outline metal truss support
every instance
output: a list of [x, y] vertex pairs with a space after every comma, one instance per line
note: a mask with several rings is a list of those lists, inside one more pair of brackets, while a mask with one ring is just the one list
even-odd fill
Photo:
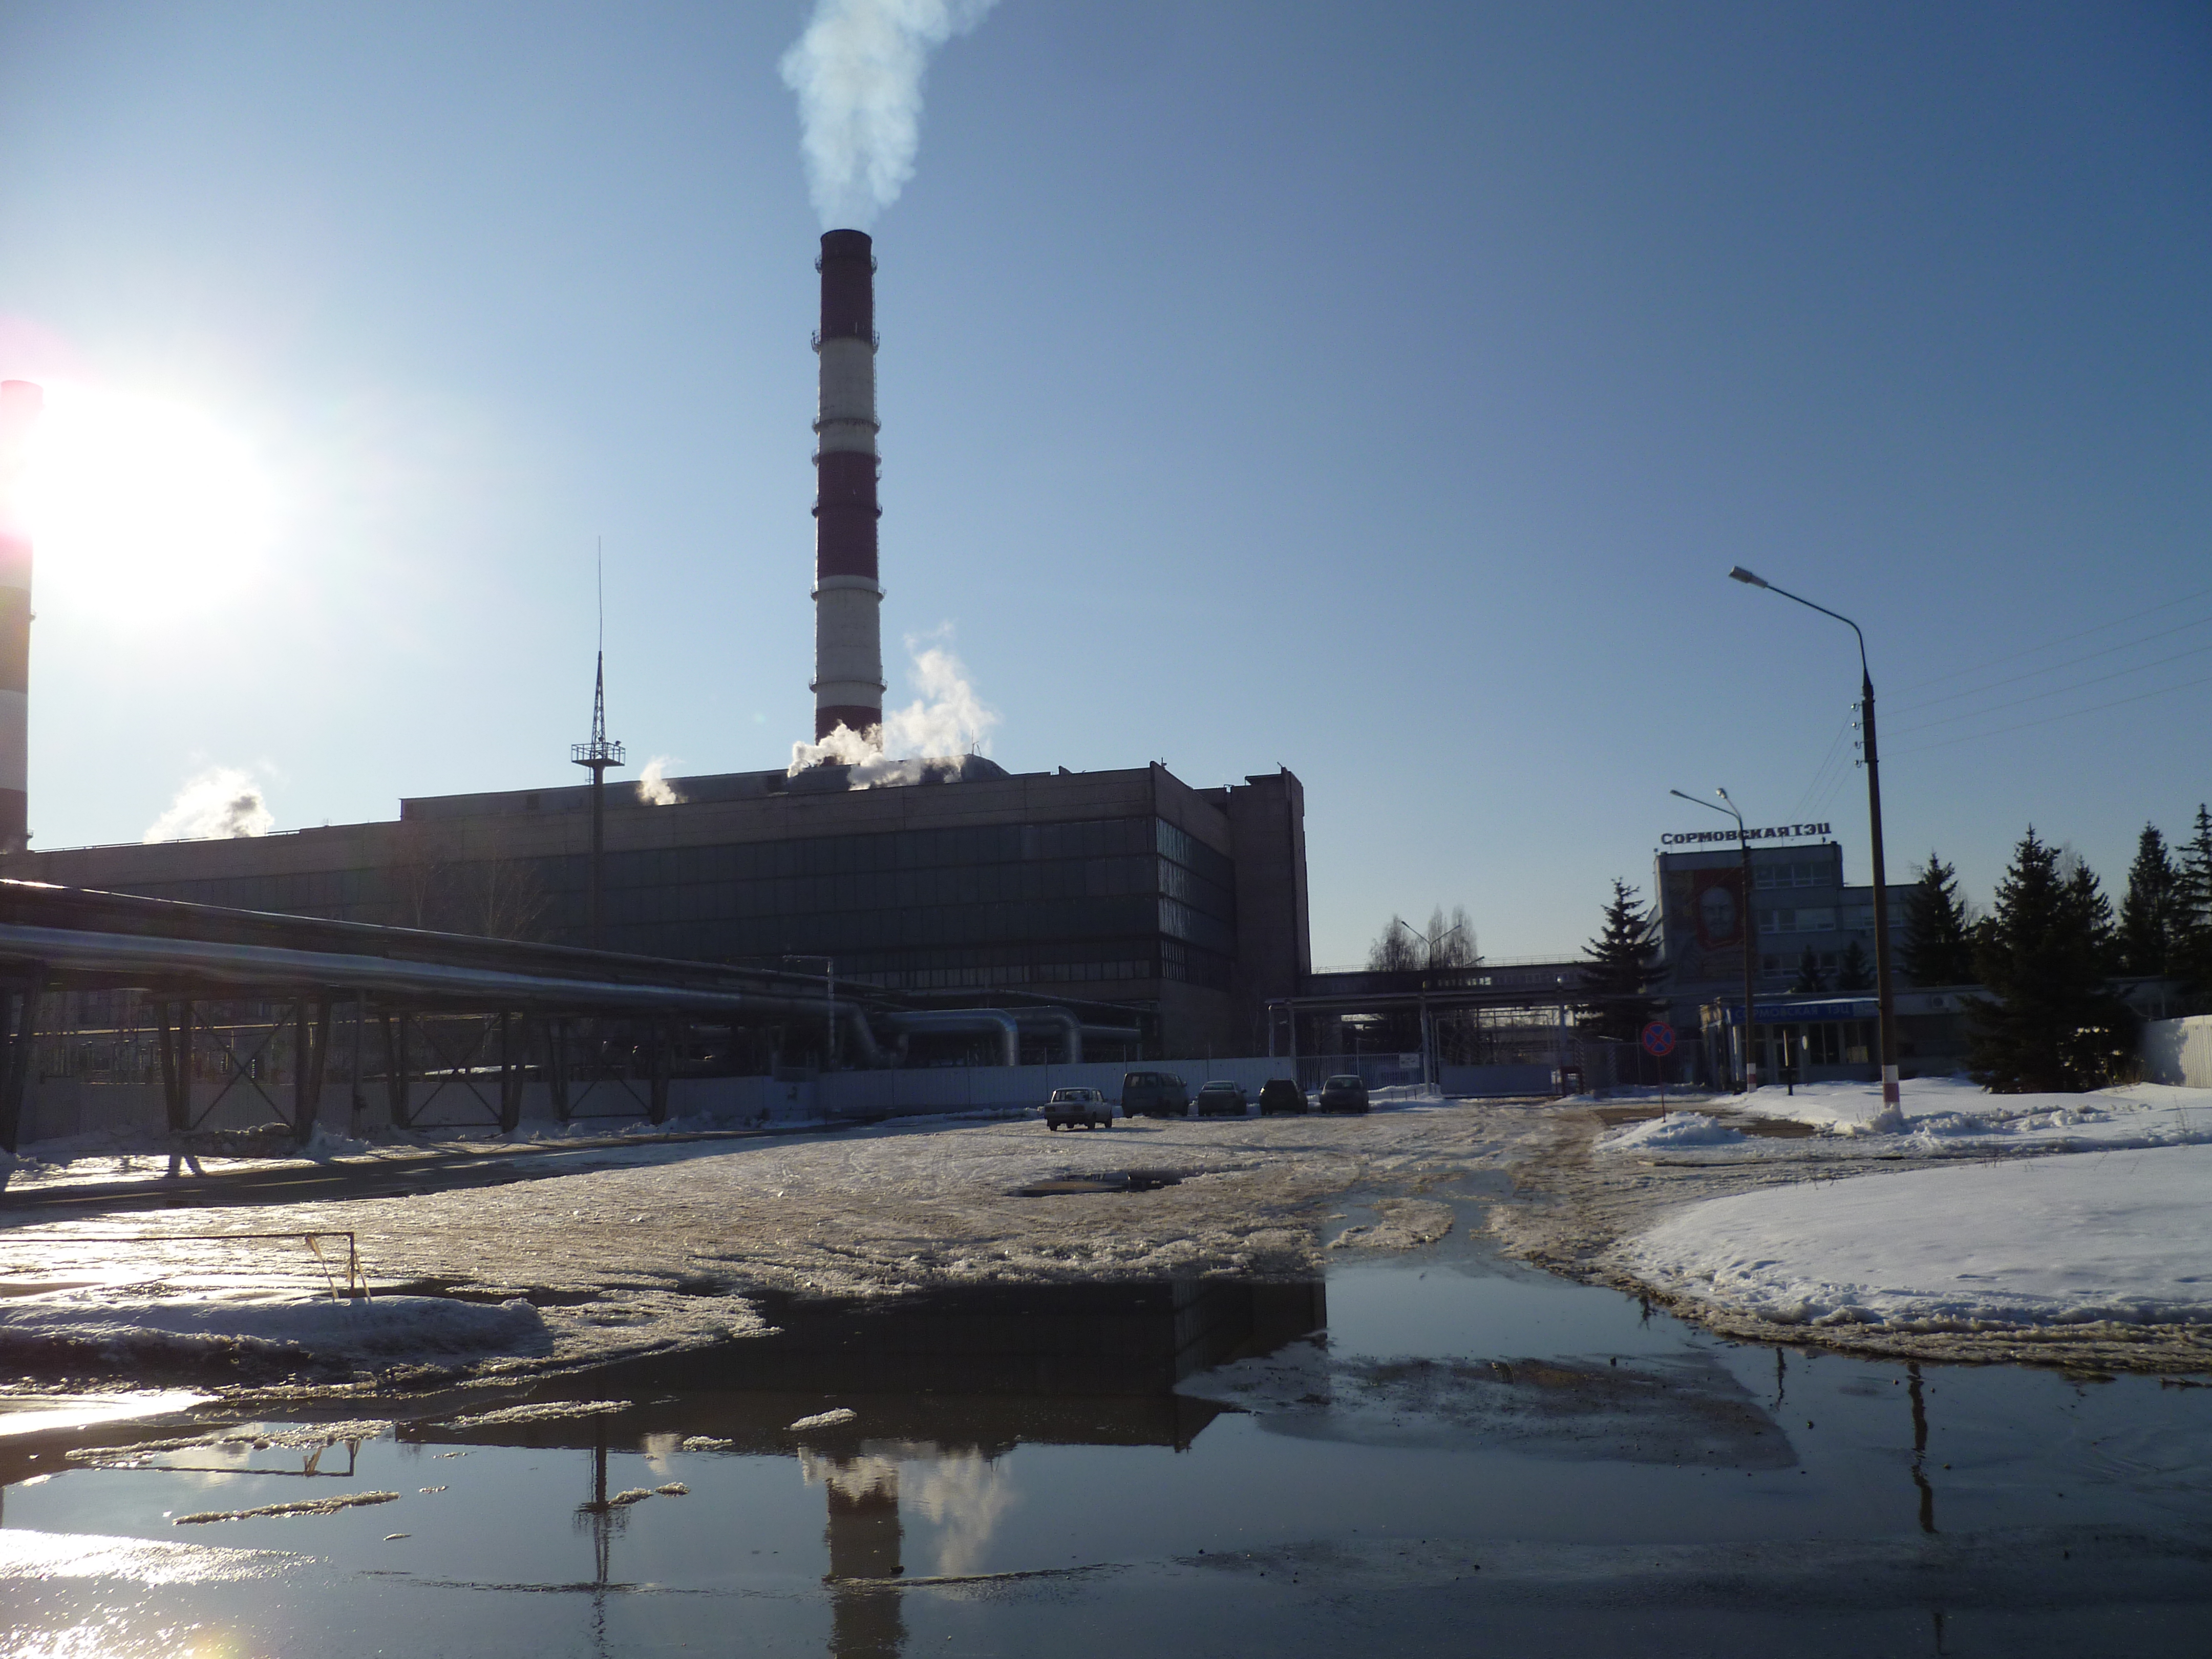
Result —
[[193, 1033], [196, 1016], [192, 1001], [186, 1000], [174, 1006], [175, 1014], [173, 1024], [173, 1005], [165, 1000], [154, 1003], [168, 1130], [173, 1137], [181, 1137], [191, 1129], [191, 1109]]
[[669, 1022], [655, 1018], [647, 1022], [650, 1077], [648, 1121], [656, 1125], [665, 1123], [668, 1115], [671, 1041]]
[[296, 1144], [304, 1146], [312, 1139], [316, 1125], [329, 1048], [331, 1004], [327, 997], [313, 1003], [314, 1018], [310, 1024], [310, 1000], [302, 998], [295, 1006], [295, 1101], [294, 1133]]
[[0, 1068], [0, 1151], [13, 1155], [18, 1148], [21, 1126], [22, 1107], [29, 1079], [40, 990], [45, 976], [43, 964], [30, 964], [25, 983], [0, 997], [0, 1020], [5, 1023], [6, 1051], [3, 1068]]
[[564, 1125], [570, 1121], [572, 1109], [569, 1085], [568, 1019], [555, 1016], [544, 1022], [549, 1060], [547, 1073], [554, 1111], [557, 1121]]
[[407, 1014], [404, 1012], [380, 1015], [385, 1054], [389, 1114], [392, 1126], [402, 1130], [410, 1128], [410, 1079], [408, 1061], [409, 1038]]
[[501, 1133], [513, 1134], [519, 1127], [526, 1071], [528, 1028], [525, 1017], [501, 1012], [498, 1017], [500, 1057], [500, 1101], [498, 1118]]

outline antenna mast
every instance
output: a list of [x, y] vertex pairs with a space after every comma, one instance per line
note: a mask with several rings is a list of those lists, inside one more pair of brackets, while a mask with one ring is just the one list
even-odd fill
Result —
[[590, 743], [572, 745], [571, 762], [592, 772], [592, 842], [588, 876], [587, 922], [588, 939], [592, 948], [603, 948], [603, 884], [605, 771], [627, 763], [623, 745], [606, 738], [604, 696], [604, 556], [602, 538], [594, 560], [598, 605], [597, 644], [592, 734]]

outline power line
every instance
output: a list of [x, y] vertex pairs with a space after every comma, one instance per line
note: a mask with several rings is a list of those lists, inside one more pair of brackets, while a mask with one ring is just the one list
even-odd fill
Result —
[[1906, 705], [1898, 712], [1911, 712], [1962, 697], [1966, 697], [2089, 661], [2190, 629], [2212, 624], [2212, 613], [2202, 617], [2041, 668], [2028, 671], [1978, 687], [1948, 693]]
[[2020, 659], [2043, 651], [2100, 633], [2147, 616], [2166, 612], [2212, 595], [2212, 586], [2164, 601], [2109, 622], [2015, 651], [1969, 667], [1959, 669], [1897, 688], [1895, 695], [1907, 693]]
[[2055, 696], [2060, 696], [2203, 654], [2212, 650], [2211, 643], [2148, 663], [2141, 664], [2069, 685], [2033, 694], [1981, 709], [1961, 712], [1900, 729], [1895, 735], [1908, 735], [1956, 721], [2002, 713], [2006, 710]]
[[2069, 710], [1984, 732], [1965, 734], [1899, 751], [1899, 757], [2038, 726], [2167, 695], [2180, 690], [2212, 684], [2212, 676], [2185, 682], [2080, 709]]
[[1793, 812], [1793, 819], [1802, 820], [1808, 815], [1827, 780], [1827, 774], [1844, 748], [1854, 724], [1856, 708], [1845, 716], [1822, 761]]

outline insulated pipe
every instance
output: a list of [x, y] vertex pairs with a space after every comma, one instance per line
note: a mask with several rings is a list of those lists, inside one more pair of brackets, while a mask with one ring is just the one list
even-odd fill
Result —
[[818, 359], [817, 531], [815, 696], [817, 742], [842, 725], [865, 737], [881, 726], [884, 689], [880, 647], [880, 586], [878, 581], [876, 419], [872, 239], [865, 233], [847, 229], [824, 233], [817, 269], [821, 274], [821, 325], [814, 343]]
[[1018, 1024], [1030, 1027], [1050, 1026], [1060, 1033], [1065, 1051], [1065, 1062], [1070, 1065], [1082, 1064], [1084, 1027], [1077, 1017], [1067, 1009], [1025, 1007], [1013, 1011]]
[[819, 1017], [823, 1004], [812, 999], [694, 991], [599, 981], [570, 980], [341, 953], [0, 924], [0, 960], [34, 962], [51, 970], [149, 976], [185, 975], [241, 988], [279, 984], [344, 989], [400, 998], [452, 998], [503, 1007], [568, 1012], [692, 1012]]
[[1011, 1067], [1019, 1064], [1019, 1029], [1015, 1015], [1003, 1010], [962, 1009], [894, 1012], [885, 1017], [885, 1023], [900, 1033], [923, 1032], [997, 1032], [1001, 1041], [1001, 1063]]
[[843, 1012], [843, 1016], [851, 1031], [855, 1047], [866, 1066], [873, 1068], [887, 1067], [893, 1063], [892, 1058], [878, 1045], [864, 1009], [852, 1006]]
[[31, 613], [32, 544], [15, 499], [15, 483], [21, 471], [30, 428], [43, 407], [43, 392], [36, 384], [21, 380], [0, 381], [0, 855], [22, 852], [27, 845], [27, 666]]

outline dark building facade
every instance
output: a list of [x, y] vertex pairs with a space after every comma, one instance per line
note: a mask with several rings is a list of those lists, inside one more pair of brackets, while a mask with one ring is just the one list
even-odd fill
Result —
[[[1193, 789], [1160, 766], [1106, 772], [1012, 775], [973, 756], [927, 764], [922, 782], [854, 789], [842, 769], [732, 774], [670, 781], [674, 801], [652, 805], [626, 784], [608, 787], [604, 862], [603, 947], [637, 954], [735, 963], [830, 957], [839, 978], [978, 1005], [1000, 994], [1124, 1005], [1149, 1015], [1152, 1040], [1165, 1053], [1242, 1052], [1260, 1044], [1267, 1000], [1291, 994], [1310, 966], [1301, 784], [1286, 770], [1214, 789]], [[588, 942], [589, 787], [583, 786], [404, 800], [398, 819], [246, 838], [42, 851], [10, 861], [11, 872], [50, 882], [221, 905], [578, 945]]]

